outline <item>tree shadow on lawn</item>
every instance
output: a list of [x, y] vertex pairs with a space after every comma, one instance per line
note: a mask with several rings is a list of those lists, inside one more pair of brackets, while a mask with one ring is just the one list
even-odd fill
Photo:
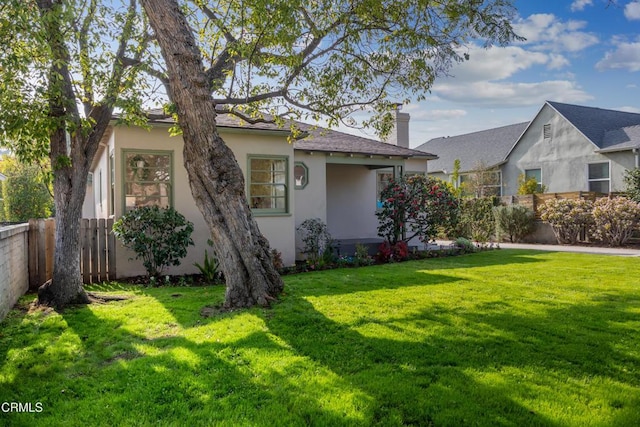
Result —
[[[619, 307], [599, 302], [592, 305], [578, 305], [549, 310], [545, 315], [531, 315], [509, 312], [487, 313], [463, 313], [439, 306], [435, 316], [430, 308], [411, 316], [394, 318], [383, 321], [356, 320], [350, 325], [331, 320], [302, 297], [294, 302], [304, 308], [283, 315], [275, 314], [267, 320], [269, 329], [288, 343], [300, 354], [311, 358], [339, 375], [375, 399], [372, 423], [391, 424], [390, 419], [406, 425], [562, 425], [589, 422], [608, 425], [612, 420], [640, 422], [640, 374], [634, 369], [639, 365], [637, 357], [618, 348], [620, 333], [626, 332], [628, 339], [638, 340], [638, 333], [616, 325], [637, 321], [634, 313], [618, 311]], [[407, 332], [437, 321], [441, 327], [431, 334], [412, 336]], [[602, 381], [612, 381], [601, 394], [593, 387], [585, 392], [581, 384]], [[598, 405], [609, 406], [603, 411], [609, 419], [592, 419], [599, 414], [588, 403], [593, 400]], [[408, 340], [384, 338], [401, 332]], [[584, 323], [593, 318], [599, 319], [586, 327]]]
[[[89, 307], [66, 309], [61, 315], [54, 313], [50, 317], [57, 325], [52, 328], [42, 326], [43, 334], [31, 333], [28, 339], [12, 336], [2, 344], [4, 354], [20, 351], [18, 359], [11, 353], [11, 361], [5, 359], [0, 371], [3, 375], [12, 370], [16, 375], [0, 377], [0, 402], [42, 402], [43, 413], [3, 413], [3, 420], [12, 425], [144, 425], [185, 423], [195, 425], [314, 425], [353, 425], [362, 416], [354, 409], [349, 415], [333, 410], [322, 401], [333, 399], [350, 403], [353, 408], [366, 406], [367, 397], [362, 393], [354, 393], [350, 385], [334, 375], [331, 382], [325, 381], [332, 373], [308, 360], [299, 357], [290, 363], [278, 363], [290, 350], [265, 331], [249, 333], [237, 340], [225, 341], [188, 339], [172, 332], [158, 333], [152, 338], [131, 331], [131, 322], [99, 316]], [[221, 319], [218, 330], [223, 330], [240, 316], [246, 316], [261, 324], [262, 320], [253, 314], [241, 311]], [[299, 379], [302, 372], [316, 369], [316, 376], [306, 380]], [[271, 362], [257, 365], [256, 352]], [[213, 335], [216, 331], [216, 321], [212, 320], [207, 326]]]

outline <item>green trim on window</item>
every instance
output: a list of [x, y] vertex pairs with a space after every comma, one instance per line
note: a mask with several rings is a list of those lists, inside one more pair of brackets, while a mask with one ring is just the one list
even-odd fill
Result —
[[[295, 163], [294, 161], [294, 188], [297, 190], [301, 190], [305, 188], [308, 184], [309, 182], [309, 169], [304, 162], [300, 161], [296, 161]], [[298, 185], [298, 182], [296, 174], [296, 168], [297, 168], [300, 167], [304, 169], [304, 177], [303, 177], [301, 185]]]
[[247, 186], [246, 190], [248, 203], [254, 215], [259, 216], [276, 216], [290, 213], [289, 208], [290, 203], [289, 199], [290, 195], [289, 188], [289, 156], [281, 156], [253, 155], [251, 154], [247, 156]]
[[422, 171], [406, 171], [403, 175], [408, 177], [411, 176], [425, 176], [427, 175], [426, 172]]
[[[149, 201], [156, 199], [160, 202], [158, 205], [163, 206], [162, 199], [168, 198], [167, 206], [174, 207], [174, 185], [175, 187], [173, 152], [168, 150], [150, 150], [128, 149], [121, 149], [121, 175], [122, 181], [120, 186], [122, 193], [122, 213], [127, 213], [127, 183], [136, 183], [140, 186], [147, 186], [151, 187], [155, 185], [159, 187], [160, 183], [168, 186], [168, 191], [166, 195], [148, 195], [144, 196], [140, 195], [130, 195], [130, 197], [137, 198], [145, 198]], [[162, 181], [158, 181], [152, 178], [151, 174], [153, 167], [147, 164], [141, 167], [140, 175], [137, 170], [133, 176], [140, 178], [135, 180], [127, 180], [127, 169], [130, 165], [127, 157], [132, 154], [135, 156], [140, 155], [139, 161], [144, 162], [144, 156], [166, 156], [170, 159], [168, 163], [169, 173], [168, 180]], [[154, 203], [147, 203], [139, 205], [135, 206], [141, 206], [154, 205]], [[161, 168], [154, 168], [159, 171]]]

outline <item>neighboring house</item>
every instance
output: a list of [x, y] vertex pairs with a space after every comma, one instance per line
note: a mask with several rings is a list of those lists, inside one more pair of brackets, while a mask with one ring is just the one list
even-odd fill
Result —
[[[288, 142], [289, 131], [270, 124], [246, 124], [231, 116], [217, 116], [219, 133], [232, 150], [245, 177], [248, 202], [262, 232], [268, 239], [272, 247], [280, 251], [286, 265], [291, 265], [300, 255], [301, 244], [296, 237], [296, 229], [305, 219], [318, 218], [325, 222], [333, 238], [345, 241], [377, 239], [377, 219], [375, 215], [380, 187], [393, 176], [402, 173], [427, 173], [427, 162], [437, 156], [408, 148], [408, 115], [398, 112], [396, 139], [393, 143], [385, 143], [340, 132], [299, 124], [310, 136], [292, 143]], [[91, 169], [92, 175], [83, 211], [84, 218], [118, 218], [133, 207], [150, 205], [173, 206], [195, 224], [194, 243], [181, 267], [170, 269], [169, 274], [196, 273], [193, 262], [202, 262], [209, 231], [192, 197], [182, 155], [183, 144], [182, 137], [171, 137], [167, 129], [174, 124], [170, 119], [151, 120], [152, 129], [112, 125], [105, 135]], [[118, 246], [116, 257], [118, 276], [126, 277], [145, 273], [140, 262], [131, 262], [132, 253]]]
[[545, 186], [547, 192], [558, 192], [591, 191], [603, 193], [623, 191], [625, 187], [623, 179], [625, 171], [639, 166], [640, 152], [640, 114], [546, 101], [531, 122], [518, 124], [454, 137], [433, 139], [417, 148], [437, 154], [439, 159], [430, 163], [429, 172], [449, 180], [455, 158], [461, 159], [461, 175], [472, 170], [475, 165], [482, 163], [488, 167], [495, 167], [501, 180], [500, 191], [502, 195], [518, 194], [518, 178], [521, 174], [536, 178], [540, 184]]

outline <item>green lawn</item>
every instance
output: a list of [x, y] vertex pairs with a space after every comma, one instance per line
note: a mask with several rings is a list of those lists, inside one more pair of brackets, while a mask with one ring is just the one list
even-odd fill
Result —
[[21, 299], [22, 310], [14, 310], [0, 326], [0, 402], [42, 402], [42, 413], [0, 413], [0, 424], [32, 426], [119, 425], [338, 426], [342, 425], [635, 426], [640, 424], [640, 259], [577, 254], [500, 250], [456, 257], [286, 276], [286, 295], [272, 308], [200, 316], [202, 308], [222, 302], [222, 287], [139, 288], [115, 284], [94, 289], [133, 297], [127, 300], [57, 312], [27, 312], [23, 309], [33, 297]]

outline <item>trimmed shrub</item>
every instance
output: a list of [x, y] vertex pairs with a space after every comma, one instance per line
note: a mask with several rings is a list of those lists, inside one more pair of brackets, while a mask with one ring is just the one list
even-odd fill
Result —
[[491, 240], [495, 233], [495, 221], [493, 215], [493, 207], [498, 205], [499, 201], [496, 197], [485, 197], [481, 198], [475, 198], [463, 200], [459, 206], [459, 212], [457, 225], [446, 232], [453, 239], [460, 237], [471, 239], [480, 243], [485, 243]]
[[593, 205], [593, 211], [594, 229], [593, 236], [609, 246], [620, 246], [626, 243], [640, 223], [640, 204], [634, 201], [624, 197], [617, 197], [612, 199], [606, 198], [598, 199]]
[[556, 238], [560, 244], [574, 244], [578, 242], [581, 233], [584, 228], [588, 231], [593, 222], [592, 211], [592, 203], [587, 200], [557, 199], [552, 199], [547, 201], [540, 208], [541, 219], [547, 222], [551, 225]]
[[165, 267], [172, 265], [180, 265], [180, 259], [186, 256], [188, 246], [193, 244], [191, 237], [193, 230], [193, 224], [173, 208], [160, 208], [156, 206], [137, 208], [127, 213], [113, 224], [113, 233], [123, 242], [124, 246], [136, 252], [136, 259], [142, 259], [145, 268], [150, 277], [159, 277]]
[[626, 192], [628, 197], [634, 201], [640, 203], [640, 168], [636, 168], [625, 172], [624, 179], [626, 186]]
[[493, 212], [495, 220], [496, 232], [499, 239], [506, 235], [511, 242], [520, 241], [529, 234], [533, 232], [535, 215], [533, 211], [525, 206], [517, 205], [510, 205], [508, 206], [500, 206], [493, 208]]

